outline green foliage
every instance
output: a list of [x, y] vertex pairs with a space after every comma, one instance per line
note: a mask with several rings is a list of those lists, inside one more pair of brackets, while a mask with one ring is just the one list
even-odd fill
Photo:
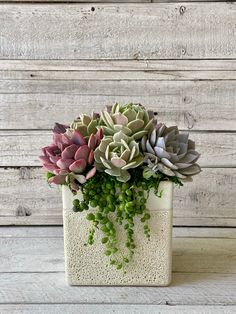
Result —
[[[153, 188], [156, 195], [161, 197], [162, 191], [158, 191], [159, 183], [165, 179], [165, 175], [160, 174], [158, 178], [151, 177], [147, 179], [143, 177], [143, 171], [142, 168], [131, 169], [131, 178], [127, 183], [120, 182], [114, 177], [102, 172], [98, 173], [80, 187], [83, 194], [83, 201], [75, 199], [73, 203], [73, 210], [77, 212], [88, 210], [90, 205], [90, 211], [86, 217], [90, 224], [88, 239], [86, 245], [90, 245], [94, 244], [94, 237], [96, 230], [100, 230], [103, 234], [101, 242], [104, 246], [104, 254], [109, 257], [111, 266], [112, 265], [118, 269], [124, 269], [125, 265], [131, 261], [134, 254], [136, 246], [134, 238], [134, 218], [138, 216], [143, 224], [143, 232], [147, 239], [150, 240], [151, 232], [148, 223], [151, 216], [146, 206], [146, 202], [150, 191]], [[126, 237], [125, 243], [119, 243], [117, 236], [117, 225], [123, 226]], [[170, 178], [175, 184], [182, 185], [178, 178]]]

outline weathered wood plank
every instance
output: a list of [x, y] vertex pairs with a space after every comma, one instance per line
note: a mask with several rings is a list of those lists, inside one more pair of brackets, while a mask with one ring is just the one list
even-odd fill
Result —
[[[235, 239], [220, 238], [214, 238], [182, 237], [173, 239], [173, 264], [172, 268], [174, 272], [189, 273], [227, 273], [236, 274], [236, 243]], [[0, 272], [47, 272], [64, 271], [63, 237], [48, 237], [46, 230], [45, 237], [4, 237], [0, 237], [1, 257]], [[104, 264], [108, 259], [103, 255]]]
[[[232, 92], [235, 88], [236, 83], [235, 80], [191, 81], [190, 80], [184, 81], [179, 80], [175, 81], [164, 80], [160, 81], [152, 80], [133, 80], [129, 79], [105, 80], [99, 80], [95, 77], [94, 79], [88, 81], [83, 79], [83, 72], [81, 72], [81, 80], [70, 80], [56, 79], [48, 80], [44, 79], [38, 80], [33, 79], [17, 80], [0, 80], [0, 94], [7, 94], [65, 94], [69, 93], [73, 95], [82, 95], [123, 96], [147, 96], [170, 95], [176, 95], [183, 96], [183, 94], [191, 91], [192, 95], [196, 97], [201, 88], [205, 92], [210, 89], [216, 91], [219, 89], [222, 84], [225, 89], [228, 85], [227, 92]], [[235, 92], [231, 94], [235, 96]], [[227, 94], [223, 96], [226, 97]]]
[[[9, 226], [1, 226], [0, 231], [0, 238], [63, 238], [63, 227], [61, 226], [13, 226], [15, 227]], [[211, 238], [232, 239], [236, 239], [236, 228], [228, 228], [206, 227], [182, 227], [175, 226], [173, 229], [173, 238]]]
[[114, 303], [137, 304], [180, 305], [236, 305], [235, 295], [236, 283], [236, 274], [194, 273], [174, 273], [172, 285], [168, 287], [106, 287], [70, 287], [66, 285], [63, 272], [56, 273], [0, 273], [0, 303], [31, 303], [48, 303], [102, 303], [109, 304]]
[[[52, 140], [52, 133], [48, 131], [32, 131], [0, 131], [0, 166], [41, 166], [41, 163], [38, 157], [41, 153], [41, 147], [49, 145]], [[202, 155], [199, 161], [199, 164], [204, 167], [236, 167], [236, 133], [215, 133], [195, 132], [191, 132], [190, 137], [197, 142], [196, 143], [197, 149]]]
[[[73, 120], [79, 113], [84, 112], [88, 113], [93, 110], [100, 111], [105, 105], [117, 102], [123, 103], [130, 102], [138, 102], [158, 112], [158, 120], [166, 123], [169, 125], [177, 124], [181, 129], [204, 130], [236, 130], [236, 112], [235, 108], [236, 98], [236, 81], [134, 81], [96, 81], [46, 80], [7, 80], [0, 86], [0, 90], [8, 94], [0, 93], [0, 129], [50, 129], [55, 121], [59, 121], [63, 123], [67, 123]], [[24, 94], [26, 92], [30, 94]]]
[[0, 23], [1, 34], [0, 59], [88, 59], [100, 58], [129, 59], [197, 59], [218, 58], [231, 59], [236, 57], [236, 44], [234, 36], [235, 18], [234, 3], [221, 3], [190, 3], [178, 4], [174, 3], [146, 4], [96, 4], [92, 6], [88, 4], [57, 4], [53, 6], [47, 5], [28, 5], [20, 6], [11, 4], [1, 6], [0, 11], [1, 18]]
[[159, 71], [157, 72], [167, 71], [171, 72], [176, 71], [198, 71], [206, 72], [210, 73], [214, 71], [223, 71], [221, 72], [230, 71], [228, 72], [236, 71], [236, 60], [225, 59], [217, 60], [146, 60], [98, 60], [100, 59], [92, 60], [41, 60], [0, 60], [0, 70], [3, 71], [71, 71], [122, 71], [126, 72], [135, 71]]
[[6, 70], [2, 71], [0, 69], [0, 80], [27, 80], [28, 85], [29, 84], [28, 80], [73, 80], [89, 81], [92, 80], [110, 81], [125, 80], [134, 80], [159, 81], [166, 80], [170, 81], [175, 80], [183, 81], [194, 80], [194, 81], [199, 80], [236, 80], [236, 71], [191, 71], [165, 71], [147, 70], [149, 69], [141, 71], [97, 71], [93, 70], [85, 71], [51, 71], [46, 70], [34, 71], [10, 71]]
[[149, 305], [113, 304], [69, 304], [8, 304], [4, 305], [0, 305], [0, 312], [3, 314], [40, 314], [44, 313], [49, 314], [76, 314], [80, 313], [87, 314], [108, 314], [112, 313], [121, 314], [190, 314], [235, 314], [236, 308], [235, 306], [190, 306], [192, 305], [184, 306], [153, 305]]
[[[0, 171], [0, 225], [58, 225], [62, 224], [62, 206], [60, 193], [56, 187], [50, 188], [43, 180], [41, 170], [36, 168], [6, 169], [1, 168]], [[236, 226], [236, 210], [235, 197], [236, 169], [217, 169], [214, 168], [210, 169], [206, 169], [191, 183], [186, 184], [182, 189], [175, 189], [174, 208], [174, 225], [205, 226]]]
[[228, 72], [236, 71], [236, 60], [225, 59], [215, 60], [147, 60], [98, 60], [100, 59], [92, 60], [52, 60], [54, 59], [46, 60], [4, 60], [0, 59], [0, 70], [3, 71], [122, 71], [126, 72], [133, 71], [159, 71], [157, 72], [166, 71], [201, 71], [205, 72], [220, 71], [230, 71]]

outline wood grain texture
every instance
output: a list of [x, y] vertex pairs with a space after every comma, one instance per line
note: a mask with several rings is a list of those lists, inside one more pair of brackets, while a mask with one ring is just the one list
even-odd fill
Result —
[[[41, 153], [41, 148], [50, 144], [52, 140], [52, 133], [48, 131], [15, 131], [0, 131], [0, 166], [4, 167], [11, 166], [41, 166], [41, 163], [38, 157]], [[236, 133], [215, 133], [195, 132], [191, 132], [190, 138], [197, 142], [197, 150], [202, 155], [198, 163], [203, 167], [236, 167]]]
[[[1, 226], [0, 231], [0, 238], [38, 238], [36, 239], [45, 238], [63, 238], [63, 226]], [[232, 239], [236, 239], [236, 228], [230, 228], [204, 227], [200, 228], [196, 227], [186, 227], [175, 226], [173, 229], [173, 238], [209, 238]]]
[[[41, 170], [37, 168], [5, 169], [0, 169], [0, 225], [58, 225], [62, 224], [62, 207], [61, 194], [57, 187], [50, 188], [43, 179], [43, 174]], [[236, 169], [217, 169], [213, 168], [204, 170], [193, 183], [186, 184], [182, 189], [175, 188], [174, 209], [174, 225], [205, 226], [236, 226], [235, 183], [236, 185]]]
[[218, 2], [220, 3], [183, 3], [114, 4], [94, 4], [93, 8], [88, 4], [82, 4], [28, 5], [21, 6], [10, 4], [1, 6], [0, 11], [1, 18], [0, 23], [1, 34], [0, 59], [105, 59], [206, 59], [218, 58], [231, 59], [236, 57], [236, 44], [234, 35], [235, 27], [235, 3]]
[[109, 70], [98, 70], [70, 71], [66, 70], [62, 71], [43, 70], [35, 71], [24, 70], [20, 71], [12, 71], [0, 70], [0, 80], [27, 80], [28, 85], [29, 84], [28, 80], [63, 80], [68, 81], [72, 80], [87, 81], [95, 80], [102, 81], [133, 80], [154, 81], [171, 81], [175, 80], [182, 81], [194, 80], [192, 81], [203, 80], [236, 80], [236, 71], [203, 71], [199, 70], [191, 71], [159, 71], [146, 69], [146, 70], [127, 71], [119, 70], [113, 71]]
[[125, 72], [136, 71], [154, 71], [159, 72], [163, 71], [167, 72], [180, 71], [191, 71], [192, 75], [194, 75], [194, 71], [202, 71], [204, 76], [205, 74], [218, 71], [225, 72], [225, 71], [232, 72], [236, 71], [236, 60], [225, 59], [217, 60], [151, 60], [148, 59], [144, 60], [109, 60], [111, 59], [103, 60], [98, 59], [92, 60], [52, 60], [54, 59], [46, 60], [4, 60], [0, 59], [0, 70], [3, 71], [76, 71], [121, 71]]
[[[63, 237], [52, 237], [51, 234], [47, 237], [47, 230], [44, 229], [45, 234], [42, 238], [42, 232], [39, 227], [33, 237], [25, 237], [26, 228], [22, 231], [22, 236], [18, 235], [9, 237], [4, 236], [0, 236], [1, 257], [0, 272], [26, 272], [64, 272]], [[211, 237], [212, 228], [208, 228], [208, 237], [203, 238], [196, 235], [195, 237], [177, 237], [173, 239], [173, 264], [172, 268], [174, 272], [180, 273], [225, 273], [236, 274], [236, 258], [235, 254], [236, 248], [236, 243], [235, 239], [236, 231], [234, 233], [234, 238], [221, 238], [221, 229], [217, 229], [218, 233], [218, 237]], [[104, 264], [108, 259], [103, 255]], [[59, 227], [55, 229], [63, 229]], [[183, 228], [178, 228], [182, 230]]]
[[85, 314], [109, 314], [113, 313], [120, 314], [190, 314], [235, 314], [236, 306], [190, 306], [192, 305], [184, 306], [153, 305], [115, 304], [116, 305], [108, 304], [36, 304], [8, 304], [4, 305], [0, 305], [0, 312], [3, 314], [43, 314]]
[[167, 287], [150, 288], [148, 287], [70, 287], [66, 285], [63, 272], [51, 272], [49, 273], [0, 273], [0, 303], [23, 303], [40, 303], [76, 303], [81, 303], [85, 304], [92, 303], [102, 303], [109, 304], [116, 303], [137, 304], [180, 305], [236, 305], [235, 295], [236, 283], [236, 274], [192, 273], [174, 273], [171, 286]]
[[[97, 80], [84, 81], [78, 80], [53, 79], [39, 80], [38, 78], [30, 80], [1, 80], [0, 91], [0, 129], [50, 129], [55, 121], [59, 121], [63, 123], [68, 123], [82, 112], [89, 113], [93, 110], [100, 111], [105, 105], [117, 102], [123, 103], [130, 102], [138, 102], [152, 109], [158, 113], [158, 120], [164, 122], [168, 125], [178, 125], [181, 129], [194, 130], [236, 130], [236, 112], [235, 108], [236, 98], [236, 81], [231, 80], [219, 81], [179, 81], [119, 80], [111, 81]], [[116, 72], [111, 72], [113, 76]], [[83, 77], [84, 71], [80, 76]], [[29, 75], [33, 74], [29, 71]]]

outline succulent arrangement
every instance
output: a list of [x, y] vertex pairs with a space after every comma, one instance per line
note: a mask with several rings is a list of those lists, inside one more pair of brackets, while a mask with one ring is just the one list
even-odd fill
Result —
[[[195, 149], [195, 143], [190, 139], [187, 133], [180, 133], [177, 126], [168, 127], [162, 123], [157, 123], [153, 112], [146, 110], [143, 105], [129, 103], [122, 106], [117, 103], [100, 112], [89, 115], [82, 114], [68, 126], [56, 122], [53, 132], [53, 143], [42, 149], [43, 154], [40, 158], [47, 173], [47, 182], [59, 185], [66, 185], [76, 195], [78, 191], [82, 192], [83, 200], [75, 198], [73, 210], [77, 212], [88, 211], [87, 218], [90, 223], [89, 234], [87, 244], [92, 245], [94, 241], [94, 236], [96, 229], [103, 233], [102, 242], [105, 248], [104, 254], [109, 256], [110, 264], [119, 269], [124, 268], [125, 264], [130, 262], [135, 251], [135, 246], [133, 234], [134, 219], [137, 215], [143, 223], [144, 233], [149, 240], [151, 231], [148, 225], [150, 214], [146, 206], [149, 191], [153, 189], [160, 198], [162, 194], [158, 190], [159, 183], [164, 180], [168, 180], [180, 185], [185, 181], [191, 181], [193, 176], [201, 171], [200, 166], [196, 163], [200, 155]], [[126, 235], [126, 253], [121, 251], [116, 232], [116, 224], [123, 225]]]

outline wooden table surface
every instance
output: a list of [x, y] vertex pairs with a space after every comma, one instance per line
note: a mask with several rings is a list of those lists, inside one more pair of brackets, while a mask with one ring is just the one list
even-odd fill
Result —
[[67, 313], [174, 313], [236, 313], [236, 228], [199, 228], [178, 227], [174, 228], [173, 255], [173, 283], [168, 287], [71, 287], [66, 284], [64, 276], [63, 233], [62, 227], [1, 227], [0, 232], [1, 261], [0, 266], [0, 313]]

